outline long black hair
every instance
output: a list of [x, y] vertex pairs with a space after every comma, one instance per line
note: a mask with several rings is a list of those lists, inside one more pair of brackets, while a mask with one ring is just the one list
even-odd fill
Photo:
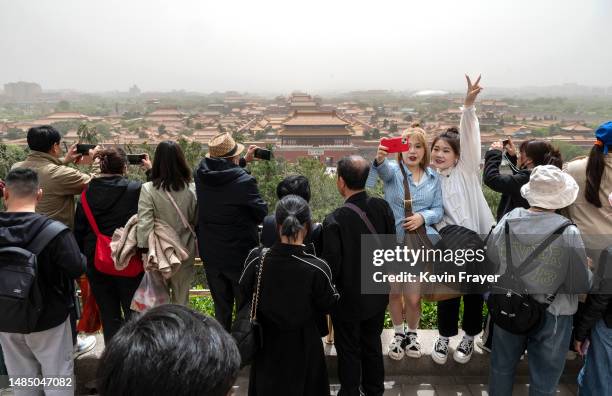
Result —
[[153, 185], [159, 189], [163, 189], [167, 191], [179, 191], [187, 187], [191, 179], [191, 171], [186, 161], [182, 150], [176, 142], [168, 140], [159, 143], [156, 149], [153, 163], [151, 177]]
[[295, 195], [288, 195], [284, 197], [277, 203], [275, 211], [275, 219], [277, 224], [281, 226], [280, 235], [288, 237], [291, 240], [295, 240], [299, 232], [304, 229], [308, 231], [311, 221], [311, 211], [309, 205], [302, 197]]
[[603, 207], [599, 196], [601, 181], [605, 168], [605, 160], [604, 147], [602, 146], [594, 145], [591, 150], [588, 158], [586, 170], [586, 175], [585, 198], [591, 204], [598, 208]]

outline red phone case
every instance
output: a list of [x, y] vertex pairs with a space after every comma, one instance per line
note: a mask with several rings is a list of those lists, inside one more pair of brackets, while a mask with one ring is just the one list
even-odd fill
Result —
[[388, 148], [388, 153], [392, 153], [405, 152], [410, 150], [409, 137], [395, 137], [393, 138], [382, 138], [380, 144]]

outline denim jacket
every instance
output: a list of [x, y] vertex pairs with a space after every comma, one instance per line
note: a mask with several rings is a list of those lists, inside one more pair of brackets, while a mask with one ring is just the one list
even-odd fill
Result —
[[[438, 234], [433, 225], [439, 222], [442, 218], [444, 213], [440, 178], [436, 172], [427, 167], [420, 183], [416, 185], [412, 179], [412, 172], [403, 164], [408, 178], [412, 203], [412, 211], [423, 216], [428, 236], [435, 243], [438, 238]], [[404, 204], [404, 193], [403, 176], [397, 161], [387, 159], [377, 166], [376, 161], [372, 163], [366, 186], [371, 187], [375, 186], [378, 176], [384, 182], [384, 198], [389, 204], [393, 212], [398, 240], [404, 240], [404, 230], [402, 226], [405, 217]]]

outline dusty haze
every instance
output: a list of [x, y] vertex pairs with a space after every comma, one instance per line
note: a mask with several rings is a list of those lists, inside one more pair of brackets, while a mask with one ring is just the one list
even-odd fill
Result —
[[612, 86], [612, 34], [609, 27], [612, 19], [612, 0], [524, 0], [502, 1], [482, 0], [378, 1], [310, 0], [261, 0], [255, 1], [159, 0], [56, 0], [50, 1], [0, 0], [0, 84], [21, 80], [38, 82], [46, 89], [68, 88], [89, 91], [127, 90], [133, 83], [147, 91], [181, 89], [196, 91], [235, 90], [257, 92], [285, 91], [295, 89], [315, 91], [364, 89], [456, 89], [463, 86], [462, 74], [482, 72], [487, 85], [500, 87], [541, 86], [573, 82], [586, 85]]

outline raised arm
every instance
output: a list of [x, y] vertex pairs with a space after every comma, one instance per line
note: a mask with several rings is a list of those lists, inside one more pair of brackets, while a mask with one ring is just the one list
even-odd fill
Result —
[[459, 128], [460, 132], [459, 136], [461, 151], [458, 167], [464, 167], [469, 171], [477, 171], [480, 165], [481, 149], [481, 140], [479, 122], [475, 110], [474, 104], [478, 94], [483, 90], [479, 85], [480, 75], [473, 85], [470, 79], [466, 74], [466, 78], [468, 86], [466, 96], [462, 110], [462, 114]]

